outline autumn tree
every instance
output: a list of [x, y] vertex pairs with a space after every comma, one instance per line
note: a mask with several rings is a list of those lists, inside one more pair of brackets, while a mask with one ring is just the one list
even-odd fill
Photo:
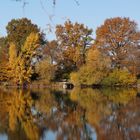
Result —
[[138, 44], [140, 40], [140, 33], [138, 30], [136, 22], [129, 19], [130, 18], [125, 18], [117, 17], [116, 18], [112, 18], [105, 20], [104, 24], [97, 28], [96, 33], [96, 45], [105, 53], [111, 57], [113, 67], [123, 67], [122, 62], [124, 59], [125, 58], [130, 56], [128, 54], [134, 55], [130, 49], [137, 50]]
[[32, 74], [33, 74], [33, 66], [32, 61], [35, 56], [36, 56], [37, 52], [37, 48], [38, 48], [40, 44], [39, 43], [39, 34], [37, 33], [31, 33], [26, 39], [25, 43], [24, 44], [21, 49], [21, 52], [17, 55], [16, 51], [16, 47], [15, 44], [11, 44], [9, 51], [9, 63], [11, 67], [11, 69], [13, 73], [13, 78], [12, 76], [13, 81], [17, 84], [22, 85], [28, 82], [30, 82]]
[[53, 41], [47, 41], [47, 42], [44, 46], [42, 52], [43, 50], [42, 55], [43, 57], [42, 58], [37, 64], [36, 62], [35, 68], [35, 72], [38, 76], [38, 80], [43, 84], [43, 83], [46, 84], [52, 81], [53, 80], [54, 80], [57, 68], [57, 63], [59, 58], [61, 58], [59, 46], [58, 48], [58, 44], [56, 40], [51, 40]]
[[11, 43], [9, 49], [9, 65], [10, 69], [9, 78], [11, 78], [16, 79], [12, 77], [15, 77], [15, 73], [17, 62], [17, 49], [14, 43]]
[[47, 59], [45, 59], [41, 61], [35, 65], [35, 72], [39, 75], [39, 79], [37, 80], [44, 82], [46, 84], [50, 82], [54, 79], [55, 73], [55, 65], [51, 64], [49, 60]]
[[0, 82], [7, 82], [9, 79], [9, 73], [10, 71], [9, 66], [7, 61], [2, 61], [4, 62], [0, 62]]
[[11, 43], [9, 49], [9, 63], [11, 67], [16, 61], [17, 55], [17, 51], [16, 47], [14, 43]]
[[40, 31], [40, 30], [37, 25], [32, 23], [31, 20], [30, 20], [26, 18], [23, 18], [19, 19], [12, 19], [8, 24], [6, 27], [7, 33], [8, 42], [10, 43], [12, 42], [16, 45], [18, 50], [16, 51], [20, 51], [22, 46], [24, 45], [26, 39], [30, 34], [31, 33], [38, 33], [40, 37], [40, 41], [43, 42], [44, 40], [43, 35]]
[[75, 85], [85, 85], [100, 84], [101, 80], [105, 77], [106, 77], [109, 72], [110, 68], [110, 58], [99, 51], [99, 49], [93, 47], [90, 49], [89, 50], [87, 54], [86, 64], [82, 66], [79, 70], [79, 71], [71, 73], [71, 82]]
[[121, 62], [121, 64], [125, 67], [133, 74], [138, 76], [139, 74], [140, 76], [140, 46], [139, 46], [134, 49], [133, 47], [129, 47], [129, 51], [128, 51], [126, 56], [125, 57]]
[[77, 23], [73, 23], [70, 21], [66, 21], [64, 25], [57, 25], [56, 28], [56, 35], [59, 46], [62, 50], [63, 59], [64, 61], [67, 60], [73, 61], [75, 65], [79, 67], [80, 66], [84, 63], [85, 63], [85, 55], [87, 50], [90, 46], [91, 45], [91, 41], [93, 40], [91, 36], [92, 34], [92, 30], [87, 27], [86, 27], [82, 24]]
[[70, 22], [72, 21], [67, 21], [63, 24], [65, 25], [57, 25], [56, 28], [56, 36], [60, 51], [58, 62], [57, 61], [58, 66], [57, 77], [56, 75], [57, 79], [61, 78], [65, 78], [68, 79], [69, 77], [70, 72], [76, 69], [79, 69], [85, 62], [86, 53], [88, 49], [91, 45], [92, 39], [92, 30], [87, 27], [86, 28], [83, 24], [75, 23]]
[[8, 50], [7, 37], [1, 37], [0, 40], [0, 60], [1, 62], [5, 60], [8, 60]]
[[9, 70], [8, 63], [8, 48], [7, 41], [7, 37], [1, 37], [0, 40], [0, 81], [4, 82], [5, 81], [9, 80], [8, 74]]
[[108, 74], [108, 76], [103, 79], [101, 83], [103, 84], [101, 85], [110, 86], [124, 86], [122, 87], [127, 86], [131, 86], [135, 84], [136, 82], [136, 77], [129, 72], [128, 70], [124, 69], [114, 69], [113, 71]]
[[45, 58], [49, 59], [51, 64], [56, 63], [60, 57], [59, 53], [60, 55], [60, 50], [58, 46], [58, 44], [56, 40], [51, 40], [53, 41], [48, 41], [45, 46], [43, 50], [43, 54]]

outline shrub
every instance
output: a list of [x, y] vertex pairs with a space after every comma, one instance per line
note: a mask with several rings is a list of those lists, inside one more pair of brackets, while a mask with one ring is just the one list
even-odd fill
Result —
[[46, 82], [44, 83], [52, 81], [54, 79], [55, 71], [55, 66], [49, 63], [48, 60], [43, 60], [37, 64], [35, 68], [36, 72], [39, 76], [39, 80], [44, 81]]
[[73, 84], [77, 86], [80, 85], [86, 85], [99, 84], [100, 82], [103, 78], [105, 74], [101, 71], [99, 71], [95, 70], [95, 68], [88, 65], [83, 65], [78, 72], [74, 72], [70, 74], [70, 79]]
[[130, 73], [126, 70], [116, 69], [115, 69], [110, 73], [109, 74], [106, 78], [105, 77], [101, 83], [102, 85], [111, 86], [128, 86], [132, 85], [136, 83], [136, 77]]
[[71, 74], [70, 79], [71, 77], [71, 82], [75, 85], [88, 85], [99, 84], [104, 77], [106, 76], [110, 69], [110, 59], [106, 56], [104, 56], [98, 49], [94, 49], [93, 48], [89, 49], [89, 50], [87, 54], [86, 64], [85, 64], [81, 67], [80, 68], [78, 72], [74, 73]]
[[78, 86], [80, 84], [79, 81], [79, 76], [78, 72], [72, 72], [70, 75], [70, 81], [76, 86]]

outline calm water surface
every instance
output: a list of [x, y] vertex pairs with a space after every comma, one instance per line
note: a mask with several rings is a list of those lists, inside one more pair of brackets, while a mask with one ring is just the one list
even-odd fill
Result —
[[46, 89], [40, 90], [26, 90], [4, 89], [0, 89], [0, 140], [140, 140], [140, 99], [139, 95], [135, 89], [103, 89], [99, 90], [87, 89], [77, 89], [79, 88], [68, 91], [58, 91]]

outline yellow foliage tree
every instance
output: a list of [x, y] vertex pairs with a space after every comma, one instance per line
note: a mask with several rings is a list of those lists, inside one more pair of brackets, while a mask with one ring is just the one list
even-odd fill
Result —
[[16, 45], [13, 43], [11, 43], [9, 49], [9, 63], [11, 67], [15, 62], [17, 58], [17, 54]]
[[39, 35], [36, 33], [31, 33], [27, 38], [24, 45], [23, 44], [22, 49], [19, 55], [17, 57], [16, 47], [12, 42], [9, 50], [9, 66], [10, 64], [13, 80], [16, 84], [23, 85], [25, 83], [30, 82], [30, 79], [33, 73], [32, 59], [34, 58], [37, 53], [37, 49], [39, 46]]
[[132, 85], [136, 83], [136, 76], [131, 74], [128, 70], [124, 69], [115, 69], [110, 73], [109, 74], [109, 75], [103, 79], [102, 84], [108, 86], [128, 86]]
[[37, 64], [35, 68], [37, 74], [38, 72], [39, 76], [39, 80], [44, 81], [46, 83], [51, 82], [49, 81], [53, 80], [55, 72], [55, 65], [49, 63], [49, 60], [45, 59], [46, 60], [43, 60]]
[[78, 85], [78, 84], [82, 85], [82, 84], [86, 85], [99, 84], [102, 79], [106, 76], [109, 71], [110, 67], [110, 61], [109, 57], [108, 57], [104, 55], [97, 49], [95, 49], [91, 48], [88, 52], [87, 55], [86, 64], [82, 66], [78, 72], [74, 73], [71, 74], [71, 81], [74, 85]]
[[14, 81], [16, 79], [12, 77], [16, 76], [15, 75], [15, 72], [17, 60], [17, 54], [16, 45], [13, 43], [11, 43], [9, 49], [9, 61], [10, 73], [9, 77], [13, 78]]
[[5, 62], [0, 63], [0, 81], [5, 82], [3, 81], [8, 81], [10, 78], [10, 73], [9, 64], [6, 60]]

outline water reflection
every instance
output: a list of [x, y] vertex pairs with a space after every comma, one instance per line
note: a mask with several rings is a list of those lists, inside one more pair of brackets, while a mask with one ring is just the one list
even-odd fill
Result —
[[140, 109], [139, 111], [140, 103], [140, 99], [137, 95], [137, 91], [134, 89], [99, 89], [101, 90], [85, 89], [76, 88], [71, 91], [65, 92], [45, 89], [41, 90], [29, 90], [0, 90], [0, 140], [6, 140], [4, 139], [13, 140], [73, 140], [127, 140], [131, 139], [138, 140], [140, 139]]
[[33, 105], [33, 101], [30, 94], [30, 91], [26, 91], [24, 92], [20, 90], [12, 90], [12, 92], [1, 92], [0, 101], [1, 99], [0, 106], [0, 122], [2, 122], [1, 124], [2, 128], [4, 125], [3, 132], [8, 134], [8, 139], [15, 140], [23, 140], [27, 139], [38, 140], [40, 136], [40, 130], [37, 126], [36, 121], [36, 116], [32, 115], [31, 109]]

